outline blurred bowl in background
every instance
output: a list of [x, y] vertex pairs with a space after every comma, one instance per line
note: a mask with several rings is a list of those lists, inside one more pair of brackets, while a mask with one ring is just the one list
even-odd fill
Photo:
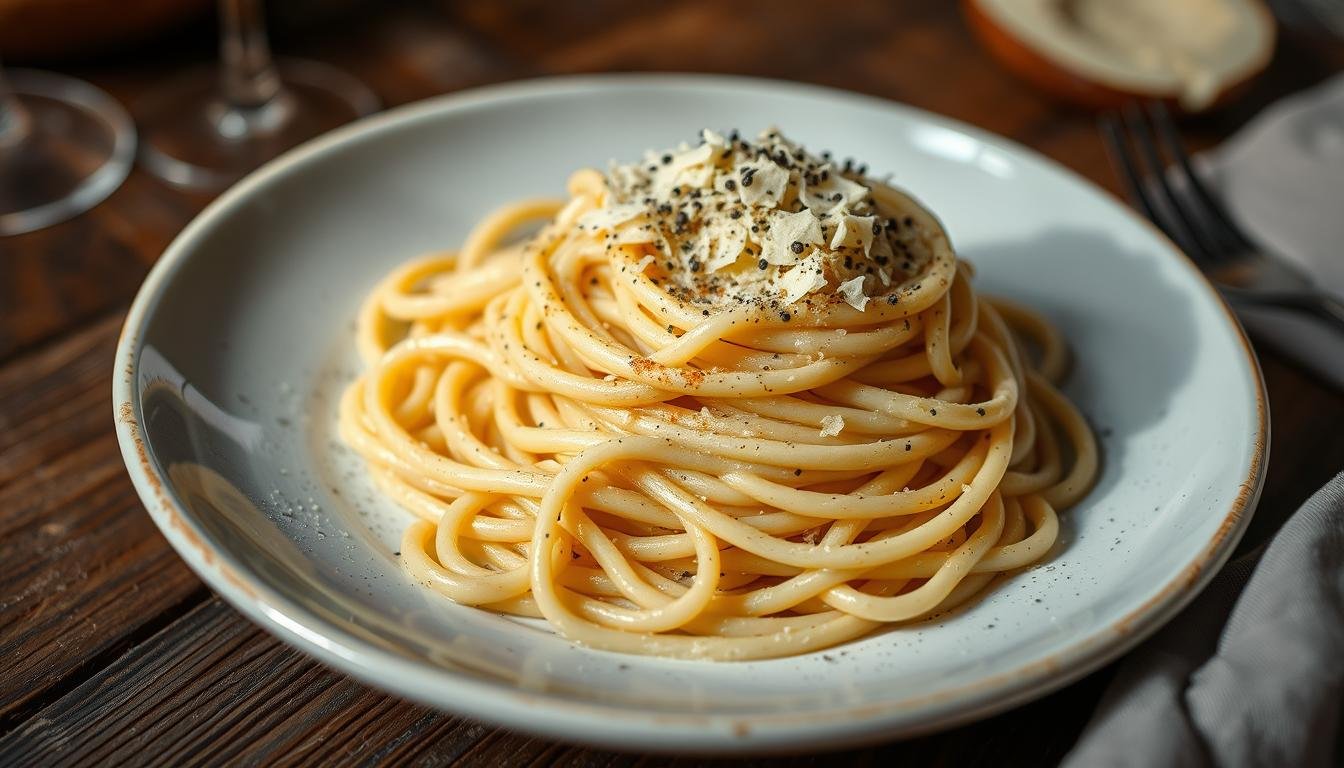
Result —
[[1160, 99], [1186, 112], [1199, 112], [1230, 100], [1270, 64], [1277, 34], [1273, 16], [1261, 0], [962, 0], [963, 15], [981, 45], [1006, 69], [1058, 99], [1087, 108], [1108, 109], [1139, 99]]

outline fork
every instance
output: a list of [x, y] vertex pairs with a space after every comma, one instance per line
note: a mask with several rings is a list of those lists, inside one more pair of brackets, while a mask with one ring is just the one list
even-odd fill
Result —
[[[1202, 182], [1184, 148], [1167, 108], [1158, 101], [1141, 106], [1132, 102], [1116, 113], [1101, 116], [1100, 127], [1109, 155], [1137, 208], [1163, 231], [1190, 257], [1234, 306], [1267, 306], [1293, 310], [1314, 316], [1344, 332], [1344, 300], [1317, 287], [1312, 278], [1282, 256], [1253, 242], [1234, 221], [1216, 195]], [[1163, 152], [1174, 164], [1164, 163]]]

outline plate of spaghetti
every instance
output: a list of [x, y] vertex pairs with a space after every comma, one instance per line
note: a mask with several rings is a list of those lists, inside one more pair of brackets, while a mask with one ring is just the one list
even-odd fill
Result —
[[910, 735], [982, 717], [1060, 687], [1129, 649], [1187, 603], [1233, 550], [1260, 492], [1268, 425], [1259, 369], [1238, 325], [1209, 285], [1172, 245], [1098, 189], [1028, 150], [963, 125], [891, 103], [825, 89], [721, 77], [623, 76], [553, 79], [484, 89], [409, 106], [333, 133], [270, 164], [221, 197], [179, 236], [145, 282], [122, 333], [114, 395], [124, 458], [150, 513], [187, 562], [240, 611], [293, 645], [377, 687], [453, 712], [552, 737], [627, 748], [739, 752], [829, 746]]

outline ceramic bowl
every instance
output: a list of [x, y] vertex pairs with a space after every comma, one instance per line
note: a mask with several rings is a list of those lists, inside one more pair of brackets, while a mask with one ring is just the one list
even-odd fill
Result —
[[[237, 609], [288, 643], [374, 686], [452, 712], [553, 738], [644, 750], [740, 752], [816, 748], [906, 736], [984, 716], [1056, 689], [1117, 656], [1174, 615], [1221, 566], [1244, 529], [1262, 482], [1268, 424], [1260, 371], [1237, 322], [1201, 275], [1169, 242], [1098, 188], [1027, 149], [959, 123], [885, 101], [797, 84], [692, 76], [615, 76], [540, 80], [462, 93], [397, 109], [326, 136], [276, 160], [223, 195], [183, 231], [151, 272], [133, 305], [119, 346], [114, 392], [118, 434], [132, 478], [154, 520], [192, 568]], [[336, 396], [357, 372], [351, 336], [357, 304], [380, 276], [421, 252], [457, 246], [475, 220], [502, 202], [535, 195], [561, 195], [570, 171], [692, 139], [706, 126], [752, 133], [774, 124], [807, 146], [861, 159], [919, 197], [941, 217], [958, 251], [978, 267], [978, 287], [1041, 308], [1063, 329], [1075, 354], [1066, 389], [1098, 431], [1104, 455], [1096, 488], [1064, 517], [1060, 544], [1045, 562], [1007, 578], [981, 601], [935, 620], [901, 626], [822, 653], [751, 663], [710, 663], [624, 656], [577, 647], [540, 626], [453, 604], [405, 578], [398, 564], [399, 537], [410, 516], [379, 496], [332, 428]]]

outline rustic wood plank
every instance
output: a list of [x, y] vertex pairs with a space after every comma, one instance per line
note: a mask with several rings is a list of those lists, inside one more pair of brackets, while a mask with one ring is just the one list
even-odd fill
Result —
[[[630, 19], [653, 16], [690, 5], [690, 3], [665, 0], [630, 2], [623, 0], [593, 0], [580, 4], [551, 2], [547, 0], [516, 0], [510, 3], [472, 2], [463, 3], [450, 0], [436, 0], [434, 5], [442, 9], [455, 26], [468, 29], [473, 37], [487, 40], [494, 46], [520, 60], [535, 60], [547, 51], [577, 43], [582, 43], [617, 28]], [[663, 44], [661, 38], [653, 37], [641, 41], [647, 48]]]
[[541, 74], [528, 54], [519, 56], [479, 34], [459, 18], [457, 3], [425, 3], [405, 4], [393, 13], [376, 14], [355, 24], [334, 25], [319, 35], [292, 35], [282, 43], [290, 54], [332, 62], [356, 74], [377, 92], [386, 107], [395, 106], [434, 95], [507, 80]]
[[0, 361], [20, 350], [70, 329], [130, 300], [151, 264], [203, 202], [178, 195], [137, 170], [108, 200], [80, 217], [35, 232], [0, 239]]
[[111, 427], [110, 382], [114, 344], [120, 324], [119, 312], [51, 346], [14, 360], [0, 370], [0, 564], [0, 703], [0, 729], [93, 663], [95, 667], [171, 617], [172, 607], [205, 598], [202, 586], [154, 528], [130, 485]]
[[0, 740], [0, 764], [124, 764], [129, 762], [166, 765], [229, 764], [307, 764], [398, 762], [449, 763], [470, 752], [491, 733], [489, 729], [432, 713], [423, 708], [378, 694], [321, 667], [257, 629], [215, 598], [190, 612]]
[[[623, 766], [655, 764], [706, 766], [739, 763], [701, 758], [654, 759], [571, 746], [491, 728], [381, 694], [317, 664], [253, 626], [216, 597], [195, 608], [0, 739], [0, 764], [87, 765], [137, 763], [166, 765], [229, 764], [256, 765], [366, 765], [371, 764]], [[962, 760], [1008, 764], [1058, 758], [1066, 751], [1106, 676], [1093, 677], [1045, 700], [972, 727], [876, 749], [796, 757], [770, 765], [884, 765], [898, 759], [913, 764], [931, 764], [952, 753]]]

